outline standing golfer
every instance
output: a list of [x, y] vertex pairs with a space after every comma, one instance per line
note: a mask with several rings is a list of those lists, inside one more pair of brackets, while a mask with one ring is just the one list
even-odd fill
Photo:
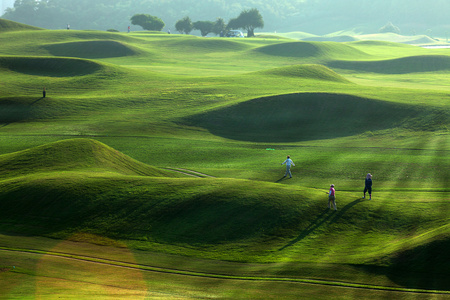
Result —
[[328, 202], [328, 208], [331, 208], [331, 205], [330, 205], [332, 202], [335, 211], [337, 211], [336, 203], [336, 199], [335, 194], [334, 184], [331, 184], [329, 191]]
[[292, 175], [290, 170], [291, 166], [295, 166], [294, 162], [291, 160], [289, 155], [288, 154], [287, 159], [280, 165], [286, 164], [286, 172], [284, 176], [285, 178], [289, 173], [290, 178], [292, 178]]
[[371, 200], [372, 188], [372, 175], [369, 173], [368, 173], [365, 180], [365, 185], [363, 199], [365, 198], [366, 192], [370, 193], [369, 194], [369, 200]]

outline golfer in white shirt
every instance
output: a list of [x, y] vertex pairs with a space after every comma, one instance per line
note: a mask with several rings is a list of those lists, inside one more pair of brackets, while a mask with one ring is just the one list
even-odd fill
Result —
[[286, 164], [286, 172], [284, 176], [285, 178], [289, 173], [290, 178], [292, 178], [292, 175], [290, 170], [291, 166], [295, 166], [294, 162], [291, 160], [289, 155], [288, 154], [287, 159], [280, 165]]

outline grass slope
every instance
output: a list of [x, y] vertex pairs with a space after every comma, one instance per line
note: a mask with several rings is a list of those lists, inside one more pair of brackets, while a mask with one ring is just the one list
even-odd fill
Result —
[[17, 56], [13, 57], [0, 57], [0, 68], [4, 68], [8, 70], [29, 75], [56, 77], [66, 77], [81, 76], [93, 73], [103, 68], [100, 65], [94, 62], [88, 60], [64, 58], [44, 57], [46, 58], [38, 57], [21, 57]]
[[42, 30], [42, 29], [37, 27], [31, 26], [24, 24], [8, 20], [4, 19], [0, 19], [0, 32], [15, 31], [34, 30]]
[[[420, 107], [396, 104], [356, 97], [349, 95], [321, 93], [302, 93], [300, 94], [280, 95], [256, 99], [225, 108], [212, 111], [186, 118], [185, 123], [191, 126], [204, 127], [214, 134], [231, 139], [258, 142], [293, 142], [318, 139], [330, 139], [338, 137], [357, 135], [369, 131], [375, 131], [395, 128], [402, 126], [419, 126], [417, 119], [428, 117], [438, 119], [441, 112], [436, 111], [434, 116], [430, 116], [430, 112], [424, 112]], [[448, 114], [441, 117], [444, 122], [448, 119]], [[428, 122], [425, 126], [429, 130], [433, 130]], [[411, 124], [410, 119], [416, 119]]]
[[322, 65], [312, 65], [305, 64], [301, 65], [296, 65], [271, 69], [258, 72], [259, 74], [286, 77], [291, 77], [301, 79], [312, 79], [317, 80], [332, 81], [344, 83], [349, 83], [349, 81], [335, 72], [328, 68]]
[[[375, 284], [398, 287], [448, 290], [449, 267], [441, 253], [448, 253], [449, 230], [448, 226], [449, 140], [448, 71], [438, 67], [446, 64], [448, 52], [385, 42], [293, 42], [274, 38], [240, 39], [201, 38], [175, 34], [135, 33], [128, 34], [87, 31], [41, 31], [3, 32], [0, 36], [1, 67], [0, 134], [0, 231], [9, 234], [1, 236], [0, 243], [10, 247], [25, 241], [23, 234], [45, 235], [62, 242], [69, 240], [126, 247], [145, 256], [168, 255], [166, 268], [192, 266], [184, 256], [203, 261], [197, 267], [215, 274], [222, 272], [223, 260], [269, 264], [266, 268], [253, 270], [259, 277], [275, 273], [287, 277], [350, 281], [354, 283]], [[373, 173], [375, 180], [374, 201], [361, 200], [361, 181], [367, 172]], [[294, 180], [279, 180], [283, 172], [280, 162], [289, 153], [300, 168], [294, 168]], [[330, 183], [336, 183], [338, 195], [338, 212], [326, 211], [326, 191]], [[161, 168], [183, 168], [197, 171], [219, 178], [190, 178]], [[17, 273], [4, 272], [0, 282], [10, 282]], [[254, 264], [242, 264], [234, 273], [254, 268]], [[74, 137], [94, 137], [103, 143], [82, 139], [62, 141]], [[38, 278], [63, 278], [44, 271]], [[43, 86], [47, 87], [47, 99], [40, 98]], [[53, 57], [68, 54], [86, 58]], [[200, 283], [193, 288], [208, 292]], [[390, 73], [373, 71], [387, 67]], [[36, 270], [31, 263], [24, 272]], [[38, 247], [44, 251], [50, 246], [42, 244]], [[342, 64], [343, 68], [332, 67], [333, 63]], [[351, 297], [351, 291], [341, 297]]]
[[0, 163], [1, 167], [0, 176], [3, 179], [34, 174], [60, 172], [66, 171], [89, 172], [110, 172], [125, 175], [158, 176], [173, 176], [171, 173], [148, 166], [133, 159], [97, 141], [88, 139], [76, 139], [72, 140], [65, 140], [50, 144], [10, 154], [0, 156]]
[[343, 44], [331, 42], [326, 42], [322, 43], [318, 42], [282, 42], [277, 44], [260, 47], [255, 50], [257, 52], [272, 56], [276, 56], [302, 58], [330, 58], [338, 56], [341, 57], [363, 57], [367, 55], [363, 52], [358, 50], [350, 46]]
[[87, 41], [73, 42], [54, 44], [50, 44], [43, 46], [51, 55], [57, 56], [74, 57], [94, 59], [99, 58], [119, 57], [126, 56], [136, 55], [140, 52], [124, 44], [116, 41], [104, 40], [96, 40], [92, 41]]
[[450, 57], [445, 55], [425, 55], [423, 56], [416, 56], [400, 58], [391, 60], [377, 61], [337, 61], [331, 62], [327, 65], [332, 68], [347, 69], [363, 72], [370, 72], [388, 74], [405, 74], [421, 72], [450, 72]]
[[[410, 203], [409, 195], [390, 204], [389, 197], [380, 196], [377, 202], [364, 201], [344, 192], [340, 193], [339, 211], [335, 213], [326, 209], [324, 191], [304, 188], [300, 189], [277, 184], [233, 179], [174, 179], [167, 173], [136, 162], [106, 146], [93, 140], [77, 139], [59, 142], [0, 157], [3, 171], [0, 182], [0, 230], [12, 234], [42, 235], [55, 238], [66, 239], [92, 234], [118, 240], [140, 249], [164, 249], [168, 252], [195, 255], [202, 253], [204, 257], [242, 261], [275, 262], [281, 260], [307, 262], [312, 260], [366, 266], [368, 272], [376, 266], [386, 268], [393, 280], [407, 287], [438, 289], [446, 289], [449, 265], [441, 260], [450, 239], [448, 231], [448, 217], [440, 213], [449, 209], [446, 202]], [[404, 276], [404, 271], [413, 272], [415, 276]], [[330, 252], [334, 253], [333, 257], [326, 256]]]

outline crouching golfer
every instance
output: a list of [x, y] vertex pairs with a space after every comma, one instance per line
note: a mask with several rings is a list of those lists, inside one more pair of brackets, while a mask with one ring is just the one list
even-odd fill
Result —
[[336, 204], [336, 200], [335, 193], [334, 184], [331, 184], [329, 192], [328, 201], [328, 208], [331, 208], [331, 205], [330, 205], [332, 202], [335, 212], [337, 209]]
[[289, 173], [290, 178], [292, 178], [292, 175], [290, 170], [291, 166], [295, 166], [294, 162], [291, 160], [289, 155], [288, 154], [287, 159], [280, 165], [286, 164], [286, 171], [284, 177], [286, 177]]

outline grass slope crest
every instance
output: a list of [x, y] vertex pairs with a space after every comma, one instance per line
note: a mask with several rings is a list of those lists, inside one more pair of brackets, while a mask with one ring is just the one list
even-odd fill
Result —
[[15, 31], [35, 30], [44, 30], [41, 28], [35, 27], [12, 21], [5, 19], [1, 19], [0, 17], [0, 32]]
[[346, 94], [320, 93], [297, 93], [292, 94], [272, 96], [250, 100], [231, 106], [191, 116], [184, 119], [180, 122], [190, 126], [207, 128], [213, 134], [231, 139], [255, 142], [291, 142], [322, 139], [329, 139], [360, 134], [365, 132], [395, 128], [401, 126], [406, 126], [407, 120], [420, 116], [420, 110], [413, 106], [393, 104], [373, 99], [368, 99]]
[[299, 42], [291, 42], [279, 43], [260, 47], [254, 50], [256, 52], [272, 56], [278, 56], [283, 57], [324, 59], [337, 57], [361, 58], [369, 56], [365, 53], [348, 45], [335, 42], [305, 42], [301, 41]]
[[116, 173], [124, 175], [163, 176], [172, 177], [172, 173], [157, 169], [137, 161], [110, 147], [95, 140], [81, 138], [65, 140], [49, 144], [10, 154], [0, 156], [0, 178], [10, 178], [16, 176], [23, 176], [31, 174], [47, 173], [67, 171], [107, 172]]
[[385, 74], [403, 74], [427, 72], [450, 72], [450, 56], [444, 55], [423, 55], [419, 56], [413, 56], [400, 58], [396, 59], [376, 61], [337, 61], [329, 62], [327, 65], [332, 68], [344, 69], [357, 71], [378, 73]]
[[74, 57], [92, 59], [106, 58], [130, 56], [136, 55], [140, 52], [125, 44], [117, 41], [107, 40], [93, 40], [91, 41], [84, 41], [50, 44], [43, 46], [50, 54], [55, 56]]
[[94, 73], [102, 69], [103, 66], [95, 62], [89, 60], [69, 58], [45, 57], [16, 57], [4, 56], [0, 58], [0, 68], [23, 74], [38, 76], [57, 77], [65, 77], [82, 76]]
[[327, 81], [339, 82], [344, 83], [350, 83], [347, 79], [328, 68], [322, 65], [316, 64], [304, 64], [300, 65], [296, 65], [284, 67], [276, 68], [268, 70], [257, 72], [257, 74], [279, 76], [286, 77], [290, 77], [302, 79], [322, 80]]
[[182, 37], [173, 38], [169, 40], [162, 43], [164, 46], [172, 49], [186, 51], [202, 54], [206, 53], [225, 52], [243, 51], [249, 48], [249, 45], [243, 43], [238, 40], [234, 39], [212, 38], [204, 39], [206, 38], [190, 37], [192, 36], [186, 37], [182, 36]]

